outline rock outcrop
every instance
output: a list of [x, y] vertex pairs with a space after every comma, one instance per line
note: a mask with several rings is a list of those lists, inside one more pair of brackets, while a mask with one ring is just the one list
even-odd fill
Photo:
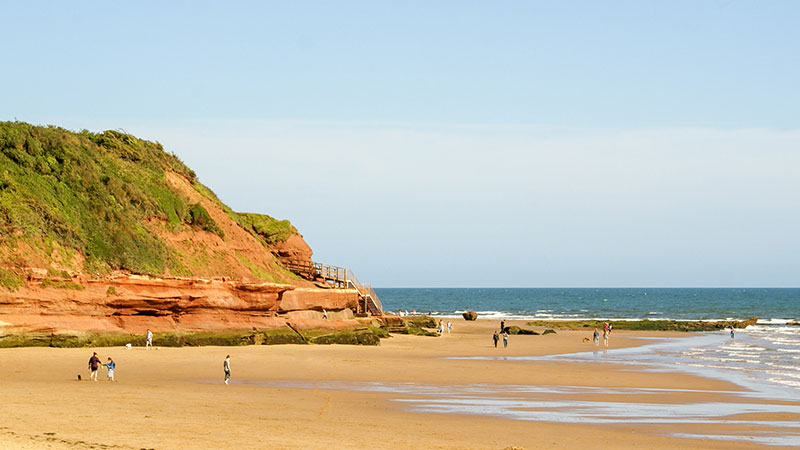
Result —
[[[0, 291], [0, 331], [11, 332], [40, 331], [119, 331], [138, 334], [149, 328], [153, 331], [247, 329], [279, 329], [291, 324], [303, 328], [339, 328], [356, 325], [353, 313], [358, 307], [358, 293], [351, 289], [322, 289], [300, 288], [287, 284], [263, 283], [245, 283], [233, 281], [200, 279], [170, 279], [139, 276], [123, 276], [115, 278], [92, 280], [31, 280], [15, 291]], [[327, 312], [328, 320], [323, 319], [323, 309]]]

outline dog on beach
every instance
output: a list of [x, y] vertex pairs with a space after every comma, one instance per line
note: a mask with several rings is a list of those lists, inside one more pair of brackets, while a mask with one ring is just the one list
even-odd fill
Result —
[[583, 340], [583, 342], [591, 342], [591, 339], [587, 337], [584, 337]]

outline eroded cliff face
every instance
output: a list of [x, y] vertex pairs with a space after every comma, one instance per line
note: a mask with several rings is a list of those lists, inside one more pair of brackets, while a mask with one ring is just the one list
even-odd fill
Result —
[[[358, 292], [347, 289], [303, 288], [288, 284], [256, 283], [203, 279], [154, 278], [128, 275], [105, 279], [66, 280], [38, 279], [34, 273], [25, 285], [15, 291], [0, 291], [0, 331], [8, 333], [35, 331], [115, 331], [131, 333], [143, 333], [148, 328], [154, 331], [249, 329], [277, 329], [290, 326], [297, 328], [351, 328], [358, 325], [353, 314], [358, 305]], [[327, 311], [328, 319], [323, 320], [323, 310]]]
[[[328, 328], [359, 326], [353, 314], [359, 304], [357, 291], [329, 289], [322, 280], [306, 280], [289, 270], [285, 261], [311, 263], [312, 250], [289, 220], [279, 220], [265, 214], [234, 211], [198, 180], [197, 175], [158, 143], [146, 141], [118, 131], [75, 133], [55, 127], [40, 127], [17, 122], [0, 122], [0, 303], [0, 333], [36, 331], [106, 331], [139, 333], [148, 328], [154, 331], [195, 331], [318, 326]], [[325, 309], [329, 320], [321, 320]]]

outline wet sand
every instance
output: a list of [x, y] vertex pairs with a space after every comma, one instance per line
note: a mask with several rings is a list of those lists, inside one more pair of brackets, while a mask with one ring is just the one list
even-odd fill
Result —
[[[493, 348], [490, 337], [497, 321], [466, 322], [455, 318], [453, 333], [439, 338], [395, 335], [377, 347], [335, 346], [270, 346], [139, 349], [52, 349], [46, 348], [0, 349], [0, 448], [168, 448], [254, 448], [376, 448], [501, 449], [512, 446], [524, 448], [771, 448], [746, 439], [751, 436], [800, 433], [800, 428], [771, 427], [771, 423], [799, 422], [800, 414], [768, 411], [734, 416], [748, 420], [729, 421], [722, 412], [715, 416], [679, 423], [624, 420], [637, 415], [637, 405], [664, 405], [665, 413], [715, 404], [789, 404], [793, 409], [798, 403], [736, 396], [743, 389], [729, 382], [679, 373], [651, 372], [638, 367], [601, 362], [522, 361], [451, 359], [447, 357], [544, 355], [594, 350], [594, 344], [581, 341], [590, 331], [563, 331], [548, 336], [510, 336], [509, 348]], [[86, 364], [93, 350], [104, 360], [111, 355], [117, 363], [116, 383], [106, 382], [103, 368], [97, 383], [89, 382]], [[685, 333], [614, 331], [608, 351], [647, 343], [634, 337], [686, 337]], [[590, 420], [571, 421], [586, 405], [575, 401], [602, 403], [623, 419], [606, 423]], [[503, 410], [444, 413], [448, 408], [466, 403], [498, 405], [498, 398], [503, 398]], [[699, 436], [710, 434], [740, 435], [745, 440], [682, 439], [675, 435]], [[233, 376], [231, 386], [222, 384], [222, 360], [230, 353]], [[535, 387], [537, 392], [525, 392], [526, 385]], [[523, 403], [511, 404], [508, 399], [519, 399]]]

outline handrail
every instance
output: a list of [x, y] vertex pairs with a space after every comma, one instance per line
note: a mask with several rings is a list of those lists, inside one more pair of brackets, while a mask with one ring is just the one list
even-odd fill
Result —
[[359, 282], [354, 273], [347, 268], [311, 261], [291, 259], [280, 260], [286, 268], [296, 273], [312, 278], [321, 278], [335, 286], [343, 286], [347, 288], [351, 287], [356, 290], [361, 298], [364, 302], [364, 310], [376, 315], [383, 315], [382, 305], [375, 292], [370, 285], [366, 285]]

